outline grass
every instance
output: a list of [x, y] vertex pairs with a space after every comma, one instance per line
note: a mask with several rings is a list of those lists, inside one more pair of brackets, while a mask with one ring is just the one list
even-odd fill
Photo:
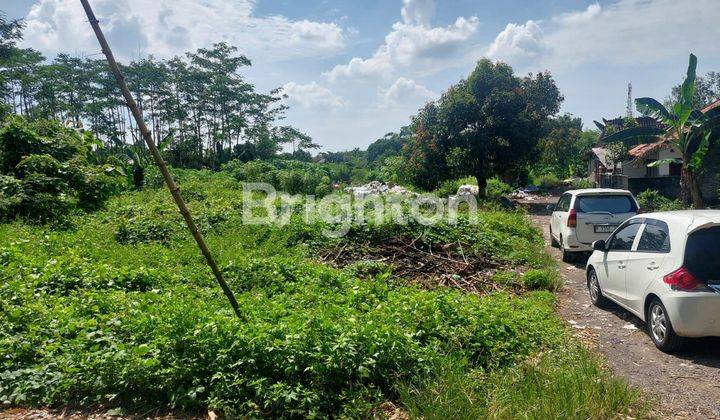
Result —
[[[72, 218], [66, 230], [15, 222], [0, 225], [0, 401], [11, 406], [61, 406], [69, 404], [138, 410], [142, 407], [164, 407], [181, 411], [215, 409], [231, 415], [257, 417], [367, 417], [382, 401], [398, 401], [408, 412], [430, 418], [443, 412], [498, 417], [574, 416], [591, 417], [642, 412], [636, 392], [609, 377], [593, 357], [567, 343], [561, 322], [554, 313], [552, 292], [558, 287], [557, 269], [544, 251], [541, 233], [520, 213], [496, 211], [481, 212], [478, 224], [400, 225], [389, 223], [353, 227], [343, 242], [405, 233], [426, 243], [470, 243], [474, 251], [525, 271], [524, 277], [507, 270], [496, 274], [498, 284], [522, 281], [535, 291], [518, 295], [502, 292], [480, 297], [444, 288], [431, 290], [389, 281], [384, 270], [336, 270], [314, 260], [318, 249], [338, 242], [321, 235], [322, 223], [307, 225], [294, 218], [286, 227], [242, 225], [239, 183], [227, 174], [182, 171], [181, 186], [248, 320], [238, 323], [213, 280], [166, 191], [154, 189], [125, 193], [111, 200], [103, 211]], [[563, 391], [577, 388], [569, 398]]]
[[412, 418], [441, 419], [449, 418], [546, 419], [564, 419], [569, 418], [602, 419], [620, 417], [645, 418], [651, 415], [649, 403], [643, 402], [639, 391], [631, 388], [624, 381], [614, 378], [603, 368], [599, 359], [585, 349], [572, 342], [566, 342], [558, 349], [539, 354], [516, 366], [490, 373], [474, 370], [461, 360], [449, 359], [437, 370], [440, 374], [419, 384], [399, 386], [400, 401]]

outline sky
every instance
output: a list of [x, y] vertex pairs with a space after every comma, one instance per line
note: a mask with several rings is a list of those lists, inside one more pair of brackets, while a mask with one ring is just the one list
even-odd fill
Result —
[[[254, 64], [241, 73], [262, 92], [283, 86], [289, 108], [284, 123], [298, 127], [329, 151], [363, 148], [390, 131], [398, 131], [427, 101], [435, 100], [450, 86], [468, 75], [482, 57], [508, 62], [518, 74], [550, 70], [565, 99], [561, 110], [582, 118], [585, 127], [593, 127], [592, 121], [625, 114], [628, 82], [633, 84], [633, 97], [648, 96], [662, 99], [683, 79], [690, 51], [698, 55], [698, 72], [720, 71], [720, 0], [262, 0], [90, 0], [116, 56], [125, 62], [150, 55], [165, 58], [223, 41], [238, 47]], [[22, 46], [37, 49], [50, 58], [59, 52], [88, 57], [100, 52], [78, 0], [0, 0], [0, 8], [11, 18], [24, 18], [27, 26]]]

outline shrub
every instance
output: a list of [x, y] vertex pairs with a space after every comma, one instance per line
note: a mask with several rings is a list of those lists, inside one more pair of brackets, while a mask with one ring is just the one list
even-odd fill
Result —
[[[223, 166], [223, 170], [229, 173], [238, 180], [244, 182], [258, 182], [271, 184], [276, 190], [291, 194], [313, 194], [319, 197], [332, 193], [332, 182], [350, 182], [352, 175], [348, 167], [340, 164], [321, 164], [305, 162], [284, 160], [240, 162], [236, 160], [230, 162]], [[358, 181], [364, 182], [366, 175], [364, 171], [359, 177]]]
[[551, 173], [546, 173], [540, 175], [535, 178], [534, 183], [538, 186], [545, 189], [550, 189], [558, 187], [561, 183], [561, 180], [555, 174]]
[[490, 178], [487, 183], [486, 194], [488, 198], [498, 198], [506, 196], [512, 192], [512, 187], [504, 182], [497, 178]]
[[658, 191], [649, 189], [637, 195], [638, 204], [643, 211], [647, 212], [680, 210], [684, 209], [684, 206], [680, 200], [669, 198], [660, 194]]
[[588, 179], [584, 178], [573, 178], [571, 182], [571, 187], [574, 189], [583, 189], [592, 188], [593, 184]]
[[[126, 183], [123, 171], [113, 166], [92, 164], [88, 160], [90, 145], [94, 140], [87, 135], [81, 135], [55, 121], [44, 121], [28, 122], [20, 117], [14, 117], [5, 121], [0, 129], [0, 175], [4, 176], [0, 193], [0, 219], [11, 219], [19, 216], [33, 221], [50, 222], [62, 220], [75, 208], [92, 209], [102, 206], [110, 196], [122, 190]], [[7, 178], [14, 178], [18, 182], [10, 182]]]

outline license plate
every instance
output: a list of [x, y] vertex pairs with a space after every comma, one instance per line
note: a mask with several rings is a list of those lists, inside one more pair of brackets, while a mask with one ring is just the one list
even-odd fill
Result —
[[594, 228], [595, 233], [612, 233], [616, 229], [618, 225], [595, 225]]

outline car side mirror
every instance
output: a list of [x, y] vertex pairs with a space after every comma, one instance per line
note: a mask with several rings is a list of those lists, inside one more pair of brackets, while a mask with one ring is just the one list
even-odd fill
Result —
[[593, 250], [606, 251], [606, 241], [604, 240], [598, 240], [594, 242], [593, 242], [592, 246]]

